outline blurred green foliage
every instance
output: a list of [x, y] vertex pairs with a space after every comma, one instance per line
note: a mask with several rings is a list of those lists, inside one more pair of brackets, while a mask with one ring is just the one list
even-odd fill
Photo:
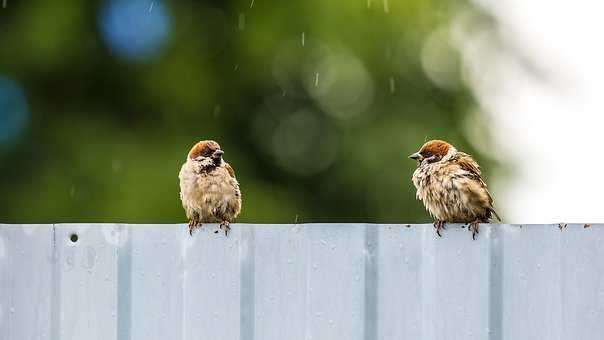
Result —
[[140, 63], [121, 59], [108, 50], [99, 30], [99, 12], [104, 2], [73, 0], [8, 2], [0, 11], [0, 74], [11, 78], [23, 87], [32, 116], [27, 129], [15, 143], [0, 146], [0, 217], [3, 222], [112, 222], [155, 223], [181, 222], [185, 219], [179, 199], [177, 174], [191, 145], [201, 139], [215, 139], [223, 146], [226, 160], [234, 166], [243, 192], [244, 206], [238, 222], [412, 222], [429, 221], [410, 180], [415, 164], [408, 158], [428, 137], [449, 140], [460, 149], [475, 153], [466, 137], [466, 125], [475, 104], [470, 93], [461, 80], [458, 53], [437, 35], [447, 36], [450, 21], [457, 10], [471, 10], [465, 2], [428, 0], [293, 1], [183, 1], [164, 3], [172, 24], [166, 45], [153, 57]]

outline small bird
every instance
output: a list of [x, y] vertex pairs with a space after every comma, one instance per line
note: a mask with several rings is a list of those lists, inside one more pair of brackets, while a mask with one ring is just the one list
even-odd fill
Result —
[[191, 148], [179, 174], [180, 186], [180, 197], [189, 222], [188, 227], [191, 236], [194, 229], [202, 226], [202, 223], [220, 223], [220, 227], [227, 236], [230, 229], [230, 224], [240, 213], [242, 200], [238, 181], [236, 180], [234, 170], [222, 157], [224, 153], [217, 142], [210, 140], [205, 140], [197, 143]]
[[488, 223], [493, 214], [501, 222], [500, 218], [493, 208], [493, 200], [484, 181], [482, 180], [479, 166], [470, 155], [459, 151], [452, 145], [442, 140], [432, 140], [425, 143], [418, 152], [411, 154], [410, 158], [418, 161], [418, 165], [412, 177], [413, 182], [417, 190], [416, 197], [423, 202], [427, 210], [435, 219], [434, 226], [439, 237], [447, 222], [458, 223], [469, 223], [469, 229], [474, 240], [479, 231], [479, 223]]

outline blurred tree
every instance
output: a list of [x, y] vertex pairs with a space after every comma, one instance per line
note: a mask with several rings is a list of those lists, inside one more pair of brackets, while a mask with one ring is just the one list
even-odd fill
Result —
[[[473, 150], [466, 137], [467, 118], [475, 103], [462, 80], [460, 62], [450, 34], [451, 21], [459, 11], [476, 11], [463, 1], [412, 0], [310, 1], [182, 1], [169, 3], [149, 0], [111, 0], [96, 2], [74, 0], [9, 2], [0, 11], [0, 74], [24, 92], [27, 122], [22, 130], [4, 129], [18, 138], [0, 139], [0, 218], [5, 222], [136, 222], [159, 223], [185, 220], [178, 196], [177, 174], [191, 144], [202, 139], [216, 139], [226, 151], [225, 158], [237, 169], [245, 202], [239, 222], [324, 222], [417, 222], [430, 220], [415, 196], [410, 178], [416, 164], [406, 158], [428, 138], [443, 138], [472, 154]], [[0, 124], [8, 124], [17, 112], [0, 85]]]

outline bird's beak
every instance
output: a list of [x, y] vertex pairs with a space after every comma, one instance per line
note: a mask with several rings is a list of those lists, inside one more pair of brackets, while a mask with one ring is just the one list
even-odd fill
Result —
[[420, 161], [424, 158], [423, 157], [419, 152], [417, 152], [412, 154], [408, 157], [414, 160], [416, 160]]
[[221, 157], [224, 153], [222, 150], [217, 150], [213, 153], [213, 157], [217, 158]]

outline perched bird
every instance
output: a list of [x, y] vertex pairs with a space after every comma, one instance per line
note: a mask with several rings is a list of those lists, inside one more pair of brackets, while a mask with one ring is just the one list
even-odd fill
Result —
[[191, 236], [194, 229], [202, 226], [202, 223], [220, 223], [220, 229], [224, 230], [227, 236], [230, 229], [229, 224], [239, 215], [241, 208], [241, 195], [238, 183], [233, 169], [222, 157], [224, 153], [217, 142], [210, 140], [205, 140], [197, 143], [192, 147], [179, 173], [180, 187], [180, 197], [189, 222], [189, 232]]
[[443, 140], [432, 140], [425, 143], [418, 152], [411, 154], [410, 158], [418, 161], [418, 165], [412, 177], [413, 182], [417, 190], [416, 197], [423, 202], [427, 210], [435, 219], [434, 225], [437, 235], [441, 237], [441, 232], [447, 222], [458, 223], [469, 223], [469, 229], [472, 233], [473, 240], [479, 231], [479, 223], [488, 223], [493, 214], [501, 222], [500, 218], [493, 208], [493, 200], [487, 189], [487, 186], [481, 177], [481, 172], [478, 164], [468, 154], [457, 151], [455, 147]]

